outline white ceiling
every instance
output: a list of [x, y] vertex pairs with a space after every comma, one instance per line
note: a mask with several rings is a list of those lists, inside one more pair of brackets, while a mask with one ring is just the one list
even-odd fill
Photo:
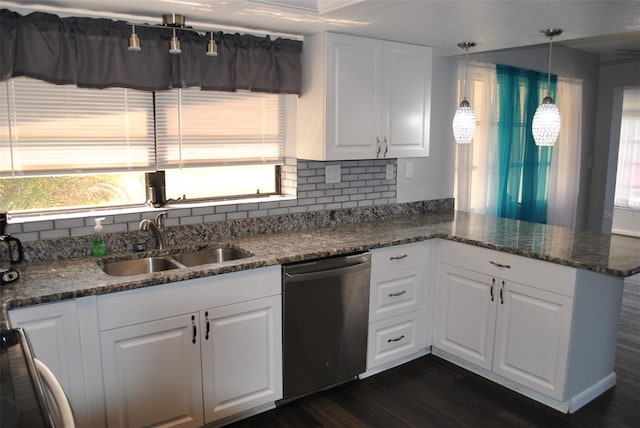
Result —
[[[262, 34], [297, 36], [323, 31], [331, 31], [433, 46], [437, 56], [461, 54], [457, 42], [472, 41], [478, 44], [472, 52], [486, 51], [547, 43], [546, 38], [538, 33], [545, 28], [560, 28], [565, 31], [553, 42], [601, 54], [603, 60], [630, 57], [630, 49], [640, 53], [640, 1], [592, 0], [354, 0], [109, 0], [22, 0], [17, 1], [0, 1], [0, 7], [26, 13], [34, 10], [55, 13], [61, 16], [93, 16], [160, 24], [162, 14], [177, 13], [185, 16], [187, 25], [199, 29], [237, 30]], [[624, 55], [616, 55], [618, 49], [624, 49]], [[277, 7], [278, 2], [286, 7]]]

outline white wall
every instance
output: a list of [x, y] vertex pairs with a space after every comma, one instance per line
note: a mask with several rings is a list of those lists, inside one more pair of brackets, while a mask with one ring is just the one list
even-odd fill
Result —
[[589, 205], [588, 210], [589, 215], [588, 230], [608, 234], [612, 228], [612, 218], [617, 168], [617, 161], [622, 100], [622, 91], [625, 86], [640, 86], [640, 61], [612, 64], [601, 64], [598, 86], [597, 105], [595, 120], [595, 141], [593, 151], [593, 170], [591, 176]]

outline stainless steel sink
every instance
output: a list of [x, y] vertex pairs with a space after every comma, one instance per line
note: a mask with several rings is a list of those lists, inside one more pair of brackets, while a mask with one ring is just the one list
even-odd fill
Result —
[[182, 268], [222, 262], [244, 258], [252, 256], [252, 254], [246, 251], [236, 247], [212, 247], [189, 251], [166, 256], [159, 256], [119, 261], [105, 262], [100, 265], [104, 272], [113, 276], [129, 276], [163, 271]]
[[176, 269], [183, 267], [174, 260], [168, 257], [147, 257], [145, 258], [104, 263], [103, 270], [108, 274], [114, 276], [129, 276]]
[[206, 248], [199, 250], [181, 253], [172, 255], [178, 262], [188, 267], [189, 267], [213, 263], [217, 263], [249, 257], [251, 254], [243, 250], [233, 247], [218, 247], [214, 248]]

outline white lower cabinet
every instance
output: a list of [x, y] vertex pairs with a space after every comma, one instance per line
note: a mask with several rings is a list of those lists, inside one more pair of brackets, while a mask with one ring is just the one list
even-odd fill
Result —
[[26, 333], [33, 350], [35, 356], [44, 363], [53, 373], [60, 383], [68, 397], [79, 426], [88, 426], [84, 373], [82, 361], [80, 336], [76, 305], [74, 299], [55, 303], [51, 303], [16, 309], [9, 311], [9, 319], [13, 327], [22, 327]]
[[[98, 300], [100, 318], [105, 400], [107, 404], [107, 426], [112, 427], [131, 427], [148, 426], [195, 427], [225, 419], [265, 406], [273, 406], [275, 401], [282, 398], [280, 266], [276, 266], [175, 283], [101, 296]], [[160, 319], [146, 320], [160, 313], [171, 315]]]
[[568, 297], [456, 267], [442, 264], [440, 282], [436, 293], [435, 346], [479, 366], [559, 400], [563, 397], [571, 321], [572, 300]]
[[402, 362], [407, 358], [426, 350], [430, 336], [430, 308], [427, 304], [430, 291], [426, 274], [430, 259], [431, 252], [427, 241], [372, 250], [372, 267], [367, 355], [367, 371], [385, 369]]
[[564, 412], [573, 412], [614, 385], [616, 377], [614, 372], [615, 344], [622, 289], [622, 279], [450, 241], [439, 241], [438, 279], [435, 292], [433, 352], [501, 383], [519, 392]]

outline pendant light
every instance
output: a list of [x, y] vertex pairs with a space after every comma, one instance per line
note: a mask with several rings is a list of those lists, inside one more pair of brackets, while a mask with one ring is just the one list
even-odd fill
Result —
[[455, 113], [452, 124], [454, 138], [458, 144], [469, 144], [473, 138], [476, 126], [476, 121], [474, 112], [466, 98], [467, 92], [467, 71], [468, 49], [476, 45], [474, 42], [462, 42], [457, 44], [457, 46], [465, 50], [464, 80], [463, 89], [463, 99], [460, 103]]
[[214, 33], [210, 31], [210, 40], [208, 41], [206, 53], [207, 56], [217, 56], [218, 54], [217, 45], [214, 39]]
[[132, 31], [129, 37], [128, 48], [129, 51], [141, 51], [141, 47], [140, 40], [135, 30], [135, 25], [131, 24], [131, 29]]
[[170, 40], [170, 44], [169, 53], [172, 54], [180, 54], [181, 52], [181, 48], [179, 39], [177, 38], [175, 29], [174, 27], [172, 36]]
[[545, 29], [539, 33], [549, 38], [548, 64], [547, 83], [547, 95], [543, 98], [542, 102], [537, 108], [533, 118], [532, 127], [532, 133], [536, 145], [541, 146], [553, 146], [557, 139], [561, 128], [561, 119], [559, 111], [556, 105], [550, 95], [550, 82], [552, 43], [552, 38], [562, 33], [562, 29]]

